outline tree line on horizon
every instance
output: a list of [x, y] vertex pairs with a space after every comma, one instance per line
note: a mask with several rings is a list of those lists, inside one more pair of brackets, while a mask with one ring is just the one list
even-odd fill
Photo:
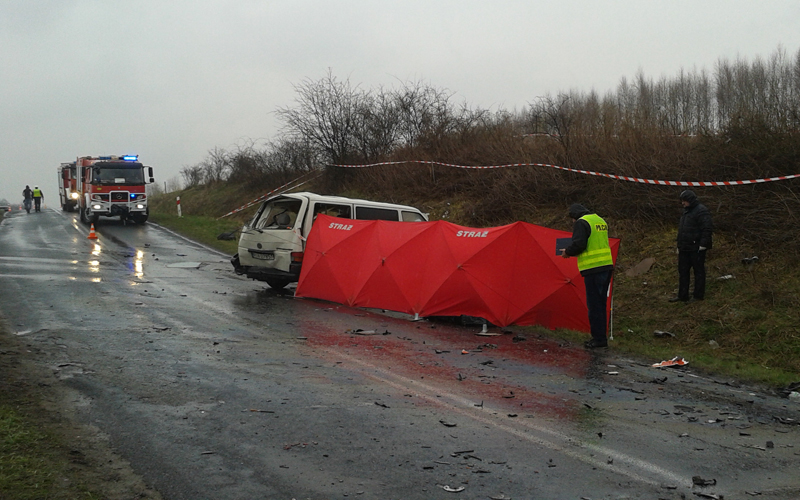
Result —
[[[295, 86], [295, 102], [275, 110], [283, 125], [279, 137], [262, 145], [251, 142], [228, 149], [215, 148], [200, 162], [180, 170], [186, 188], [224, 182], [240, 183], [263, 189], [275, 188], [302, 174], [325, 166], [367, 164], [390, 161], [428, 160], [461, 165], [498, 165], [516, 163], [548, 163], [578, 169], [657, 179], [705, 181], [751, 179], [798, 173], [800, 165], [800, 49], [791, 57], [781, 46], [767, 58], [719, 60], [713, 70], [682, 70], [675, 76], [653, 79], [640, 72], [631, 79], [622, 77], [616, 89], [601, 95], [594, 91], [573, 90], [535, 98], [520, 111], [479, 109], [457, 100], [454, 92], [419, 81], [405, 82], [396, 87], [365, 88], [335, 77], [331, 71], [318, 80], [306, 79]], [[579, 200], [616, 215], [657, 222], [670, 214], [677, 196], [674, 189], [609, 181], [607, 189], [597, 192], [598, 178], [540, 168], [475, 171], [432, 166], [394, 165], [361, 169], [326, 168], [321, 188], [335, 193], [354, 185], [372, 194], [405, 201], [460, 193], [473, 200], [467, 211], [475, 224], [492, 224], [517, 218], [541, 205]], [[762, 216], [736, 208], [733, 197], [744, 192], [757, 194], [765, 205], [757, 213], [774, 210], [792, 221], [798, 199], [790, 184], [773, 183], [738, 190], [698, 188], [699, 195], [711, 194], [720, 207], [730, 209], [720, 223], [767, 223]]]

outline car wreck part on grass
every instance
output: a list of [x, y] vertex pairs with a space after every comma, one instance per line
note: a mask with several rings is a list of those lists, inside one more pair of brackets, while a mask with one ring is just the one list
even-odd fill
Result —
[[658, 363], [653, 364], [652, 367], [656, 367], [660, 368], [665, 367], [679, 367], [687, 365], [688, 361], [683, 358], [677, 356], [669, 360], [665, 360]]

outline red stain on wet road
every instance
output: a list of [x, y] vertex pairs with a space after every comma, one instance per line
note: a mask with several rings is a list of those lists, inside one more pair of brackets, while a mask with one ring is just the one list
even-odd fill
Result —
[[[537, 390], [530, 386], [535, 383], [546, 387], [552, 377], [585, 378], [592, 356], [581, 349], [562, 347], [556, 342], [539, 338], [532, 334], [523, 334], [526, 339], [511, 333], [489, 337], [478, 336], [464, 328], [426, 323], [413, 324], [392, 318], [380, 318], [381, 323], [387, 326], [368, 334], [355, 334], [328, 324], [305, 320], [300, 327], [309, 347], [315, 356], [326, 358], [342, 353], [401, 377], [423, 381], [428, 385], [475, 401], [475, 405], [501, 408], [510, 415], [563, 418], [573, 415], [581, 408], [581, 402], [562, 388]], [[520, 378], [521, 382], [515, 382], [515, 376]]]

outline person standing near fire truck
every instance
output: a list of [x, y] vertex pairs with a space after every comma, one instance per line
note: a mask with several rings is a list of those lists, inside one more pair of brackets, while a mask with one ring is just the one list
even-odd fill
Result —
[[36, 212], [40, 212], [41, 204], [41, 203], [43, 199], [43, 194], [41, 190], [38, 186], [35, 186], [33, 190], [33, 198], [35, 210]]

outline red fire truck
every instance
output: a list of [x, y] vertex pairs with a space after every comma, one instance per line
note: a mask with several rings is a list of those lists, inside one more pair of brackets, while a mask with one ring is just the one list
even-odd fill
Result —
[[136, 223], [143, 223], [148, 219], [149, 213], [145, 185], [154, 182], [153, 169], [140, 163], [137, 156], [128, 155], [126, 156], [92, 156], [78, 157], [76, 161], [77, 177], [77, 188], [79, 195], [79, 207], [81, 220], [86, 223], [96, 223], [100, 216], [109, 217], [119, 217], [124, 221], [130, 220]]
[[77, 190], [77, 183], [76, 162], [69, 163], [61, 163], [58, 169], [58, 183], [60, 203], [63, 211], [73, 211], [78, 203], [80, 195]]

